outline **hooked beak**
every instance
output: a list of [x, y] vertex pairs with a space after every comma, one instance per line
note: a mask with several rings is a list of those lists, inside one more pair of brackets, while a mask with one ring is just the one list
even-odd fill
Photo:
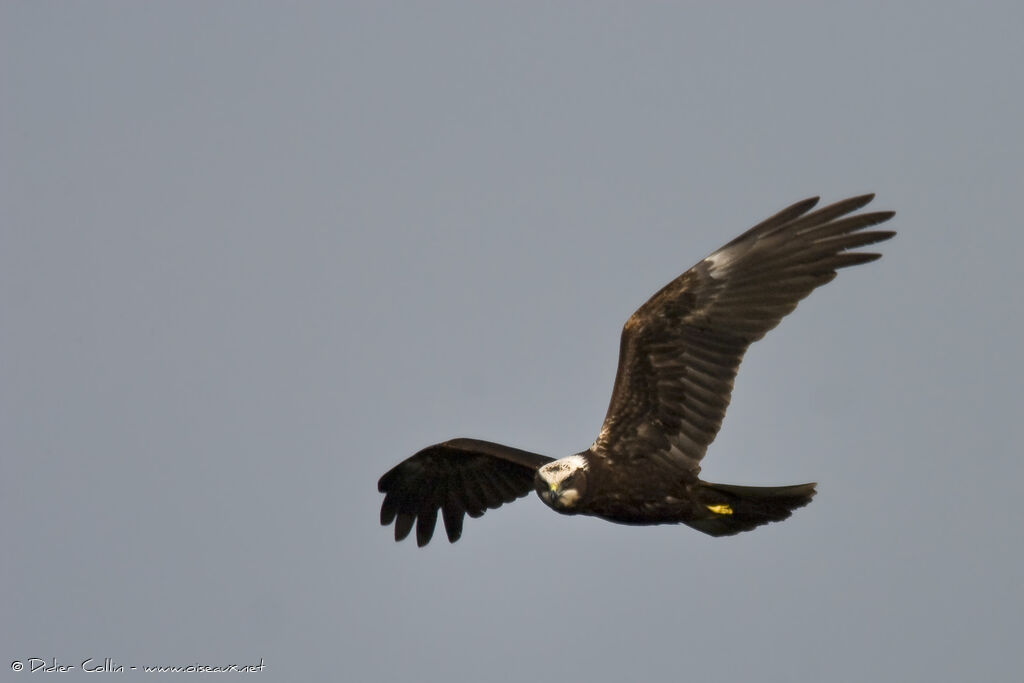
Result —
[[559, 493], [557, 484], [546, 482], [546, 486], [537, 486], [537, 492], [544, 502], [550, 506], [554, 504], [559, 498], [561, 494]]

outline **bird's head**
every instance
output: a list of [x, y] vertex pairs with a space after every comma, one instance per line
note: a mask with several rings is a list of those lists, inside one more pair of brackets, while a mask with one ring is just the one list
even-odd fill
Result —
[[548, 463], [539, 469], [535, 477], [535, 488], [540, 498], [550, 507], [560, 512], [571, 513], [582, 498], [586, 494], [588, 462], [582, 455], [577, 454]]

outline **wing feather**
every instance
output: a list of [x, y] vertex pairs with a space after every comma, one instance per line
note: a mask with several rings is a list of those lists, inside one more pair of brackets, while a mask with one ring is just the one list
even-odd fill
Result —
[[863, 231], [893, 217], [893, 212], [885, 211], [848, 215], [866, 206], [874, 197], [870, 194], [846, 199], [811, 212], [819, 199], [813, 197], [791, 205], [740, 235], [662, 288], [635, 312], [623, 327], [618, 370], [609, 407], [600, 435], [590, 450], [599, 457], [667, 463], [673, 468], [696, 474], [707, 448], [717, 434], [730, 401], [735, 375], [748, 346], [771, 330], [813, 290], [835, 278], [837, 269], [877, 260], [881, 254], [850, 250], [887, 240], [896, 233], [882, 230]]
[[440, 509], [431, 503], [424, 501], [419, 510], [416, 528], [417, 545], [421, 547], [426, 545], [433, 535], [436, 524], [438, 509]]
[[454, 439], [424, 449], [399, 464], [383, 475], [378, 482], [378, 490], [385, 494], [380, 515], [381, 525], [395, 524], [395, 539], [400, 542], [410, 534], [415, 523], [417, 545], [424, 546], [431, 540], [440, 510], [449, 541], [454, 543], [461, 536], [465, 514], [477, 518], [488, 509], [495, 509], [532, 491], [535, 471], [553, 458], [494, 443], [472, 439]]

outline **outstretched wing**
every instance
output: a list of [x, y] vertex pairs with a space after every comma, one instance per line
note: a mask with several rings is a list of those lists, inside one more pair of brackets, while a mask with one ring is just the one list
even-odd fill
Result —
[[730, 400], [734, 378], [747, 347], [777, 325], [807, 294], [836, 277], [837, 269], [876, 260], [881, 255], [850, 250], [893, 237], [894, 231], [862, 231], [894, 216], [892, 211], [848, 215], [869, 203], [874, 194], [847, 199], [810, 213], [819, 199], [811, 198], [794, 204], [737, 237], [661, 289], [629, 318], [622, 331], [618, 369], [609, 409], [600, 433], [591, 450], [597, 455], [617, 460], [644, 459], [651, 463], [696, 474], [706, 449], [716, 436]]
[[395, 539], [400, 542], [409, 534], [415, 520], [417, 544], [421, 547], [430, 542], [436, 523], [438, 510], [441, 511], [449, 541], [453, 543], [461, 536], [465, 513], [474, 518], [482, 516], [487, 509], [495, 509], [532, 491], [536, 470], [553, 459], [545, 456], [486, 441], [458, 438], [428, 447], [403, 461], [382, 476], [378, 483], [378, 490], [385, 494], [380, 513], [381, 524], [385, 526], [395, 521]]

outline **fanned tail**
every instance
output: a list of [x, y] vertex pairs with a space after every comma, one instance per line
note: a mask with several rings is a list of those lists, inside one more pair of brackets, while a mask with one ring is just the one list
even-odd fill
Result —
[[686, 522], [688, 526], [713, 536], [727, 536], [750, 530], [767, 523], [781, 521], [789, 517], [793, 510], [807, 505], [816, 493], [816, 483], [776, 487], [751, 487], [701, 482], [700, 501], [707, 510], [707, 517]]

